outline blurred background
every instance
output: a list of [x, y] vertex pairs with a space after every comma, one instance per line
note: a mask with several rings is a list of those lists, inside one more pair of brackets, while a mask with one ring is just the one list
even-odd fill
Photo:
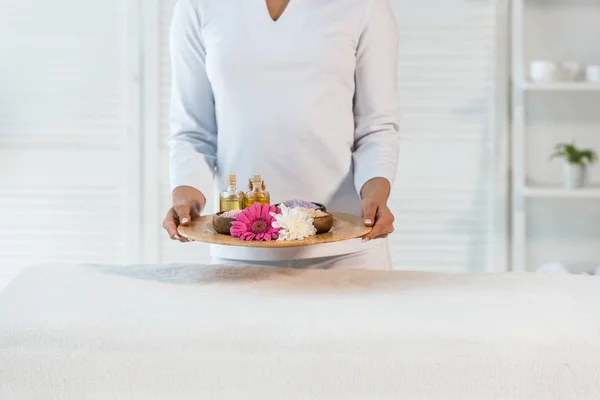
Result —
[[[548, 161], [556, 143], [575, 141], [580, 150], [600, 150], [600, 3], [596, 0], [391, 0], [400, 30], [399, 94], [401, 131], [403, 138], [398, 177], [389, 203], [397, 216], [396, 232], [390, 239], [395, 268], [456, 273], [535, 270], [545, 263], [560, 262], [578, 271], [590, 271], [600, 264], [600, 188], [600, 173], [596, 164], [585, 168], [589, 180], [572, 189], [584, 167], [568, 158]], [[130, 263], [207, 262], [209, 252], [203, 244], [171, 242], [159, 226], [170, 201], [167, 164], [168, 107], [170, 84], [168, 30], [175, 0], [3, 0], [0, 4], [0, 286], [24, 266], [39, 263]]]

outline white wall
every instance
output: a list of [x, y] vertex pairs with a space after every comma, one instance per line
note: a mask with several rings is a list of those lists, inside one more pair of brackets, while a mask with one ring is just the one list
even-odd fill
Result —
[[[574, 139], [578, 145], [593, 148], [600, 153], [600, 92], [544, 92], [527, 94], [526, 102], [526, 157], [527, 183], [532, 186], [561, 186], [561, 162], [548, 160], [555, 144]], [[559, 200], [547, 199], [530, 199], [527, 203], [527, 255], [527, 267], [532, 271], [544, 263], [557, 261], [566, 263], [578, 270], [600, 265], [600, 198], [586, 200], [578, 199]], [[531, 60], [577, 61], [600, 66], [600, 2], [593, 0], [528, 0], [525, 9], [525, 51], [526, 67]], [[596, 165], [590, 171], [591, 185], [600, 186], [600, 166]]]

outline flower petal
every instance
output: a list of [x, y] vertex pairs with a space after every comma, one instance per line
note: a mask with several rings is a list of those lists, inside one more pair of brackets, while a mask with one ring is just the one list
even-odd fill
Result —
[[251, 224], [250, 215], [249, 217], [249, 212], [245, 212], [247, 211], [245, 210], [243, 211], [237, 215], [236, 216], [236, 220], [245, 224]]
[[259, 203], [254, 203], [248, 210], [250, 219], [253, 220], [259, 218], [261, 214], [262, 208], [261, 204]]
[[247, 230], [246, 225], [240, 222], [234, 221], [231, 228], [230, 229], [230, 234], [235, 237], [237, 237], [246, 232], [247, 232]]
[[[258, 218], [262, 218], [262, 219], [266, 218], [265, 213], [266, 206], [263, 206], [261, 205], [258, 210]], [[255, 203], [258, 204], [260, 203]]]
[[246, 228], [246, 224], [242, 222], [238, 221], [233, 221], [232, 223], [232, 227], [238, 227], [246, 229], [244, 228]]

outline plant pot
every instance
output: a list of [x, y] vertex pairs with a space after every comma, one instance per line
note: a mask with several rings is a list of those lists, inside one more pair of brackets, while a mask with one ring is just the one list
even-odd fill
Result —
[[565, 163], [563, 167], [563, 173], [564, 187], [568, 189], [573, 189], [585, 187], [587, 183], [587, 169], [585, 165]]

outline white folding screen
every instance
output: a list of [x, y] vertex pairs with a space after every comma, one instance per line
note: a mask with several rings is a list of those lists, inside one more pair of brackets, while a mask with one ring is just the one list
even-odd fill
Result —
[[[170, 195], [168, 167], [168, 150], [166, 143], [169, 132], [170, 75], [169, 34], [171, 19], [176, 0], [152, 0], [144, 4], [145, 36], [146, 40], [144, 66], [146, 79], [145, 106], [146, 124], [144, 130], [146, 144], [144, 153], [146, 161], [144, 165], [144, 211], [146, 228], [144, 242], [144, 261], [149, 262], [209, 262], [209, 246], [199, 243], [183, 243], [171, 241], [160, 227], [163, 216], [170, 206]], [[212, 209], [212, 203], [209, 198], [207, 209]]]
[[137, 96], [139, 92], [137, 26], [137, 5], [134, 1], [110, 0], [98, 1], [64, 0], [60, 2], [8, 0], [0, 6], [0, 275], [12, 274], [17, 268], [40, 262], [125, 262], [137, 259], [140, 223], [137, 211], [139, 178]]
[[[400, 119], [403, 138], [398, 178], [390, 201], [397, 218], [397, 232], [389, 239], [396, 268], [456, 272], [504, 269], [505, 232], [503, 207], [506, 203], [503, 134], [501, 121], [496, 117], [503, 100], [500, 90], [502, 60], [498, 58], [500, 29], [505, 28], [505, 2], [493, 0], [426, 0], [417, 2], [410, 0], [391, 0], [398, 22], [400, 34], [400, 59], [399, 72]], [[172, 10], [176, 0], [155, 0], [159, 18], [155, 22], [159, 28], [156, 51], [150, 52], [160, 67], [152, 73], [159, 81], [150, 97], [160, 118], [160, 128], [156, 133], [160, 173], [160, 213], [167, 209], [169, 197], [166, 174], [167, 154], [164, 143], [168, 130], [169, 69], [168, 52], [168, 31]], [[157, 256], [159, 260], [197, 261], [206, 260], [208, 256], [206, 247], [197, 243], [189, 244], [169, 243], [163, 234]]]
[[507, 3], [495, 0], [424, 0], [416, 2], [409, 0], [391, 0], [400, 29], [400, 62], [398, 74], [400, 105], [400, 124], [403, 138], [398, 176], [391, 199], [391, 205], [397, 217], [397, 231], [390, 240], [395, 267], [400, 268], [457, 272], [501, 270], [505, 268], [505, 239], [506, 171], [505, 92], [505, 53]]

